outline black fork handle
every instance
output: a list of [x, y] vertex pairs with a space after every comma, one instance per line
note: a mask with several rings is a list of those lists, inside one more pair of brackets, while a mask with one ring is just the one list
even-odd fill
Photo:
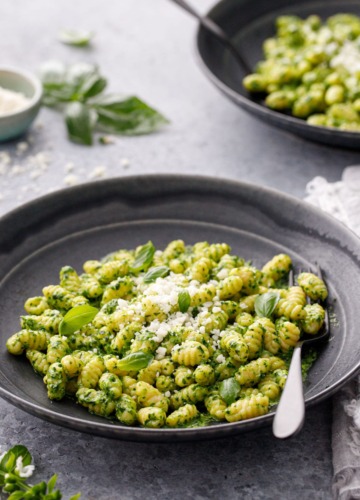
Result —
[[248, 64], [245, 60], [242, 55], [229, 37], [223, 29], [208, 16], [204, 16], [197, 12], [189, 3], [184, 0], [170, 0], [182, 8], [187, 12], [198, 20], [202, 26], [210, 32], [226, 46], [232, 53], [247, 74], [251, 72], [251, 69]]

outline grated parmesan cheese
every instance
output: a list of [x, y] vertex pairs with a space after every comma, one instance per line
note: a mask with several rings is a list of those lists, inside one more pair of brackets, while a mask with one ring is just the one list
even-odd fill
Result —
[[0, 88], [0, 116], [4, 116], [21, 111], [27, 107], [30, 101], [23, 93], [17, 92], [1, 87]]

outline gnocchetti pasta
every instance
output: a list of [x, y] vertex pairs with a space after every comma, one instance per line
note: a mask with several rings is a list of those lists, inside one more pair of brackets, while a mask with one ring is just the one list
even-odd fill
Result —
[[173, 240], [161, 251], [150, 242], [131, 250], [119, 250], [99, 260], [86, 261], [80, 274], [72, 266], [65, 266], [60, 270], [59, 283], [45, 286], [41, 295], [27, 299], [24, 306], [27, 314], [20, 317], [21, 330], [9, 338], [6, 345], [10, 354], [26, 356], [36, 373], [43, 378], [50, 399], [58, 402], [68, 396], [92, 413], [129, 426], [139, 425], [150, 428], [172, 428], [216, 422], [234, 422], [263, 415], [278, 401], [286, 380], [291, 351], [303, 334], [315, 334], [321, 329], [325, 315], [321, 302], [325, 300], [327, 292], [324, 282], [313, 273], [301, 273], [297, 278], [297, 285], [289, 287], [286, 281], [293, 262], [287, 254], [278, 254], [258, 268], [231, 252], [228, 244], [203, 242], [187, 245], [181, 240]]

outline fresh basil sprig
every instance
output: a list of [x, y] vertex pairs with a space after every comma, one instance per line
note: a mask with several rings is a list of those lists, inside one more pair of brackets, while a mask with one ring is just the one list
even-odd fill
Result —
[[239, 394], [241, 388], [239, 383], [237, 382], [235, 378], [229, 378], [222, 381], [219, 386], [219, 393], [221, 397], [228, 405], [233, 403], [235, 401]]
[[126, 356], [120, 360], [117, 364], [117, 368], [121, 370], [128, 371], [138, 371], [144, 368], [146, 368], [153, 359], [153, 355], [149, 353], [141, 352], [143, 351], [137, 351], [139, 352], [132, 353]]
[[143, 282], [147, 284], [151, 283], [156, 281], [157, 278], [166, 276], [169, 274], [170, 270], [167, 266], [158, 266], [150, 269], [145, 275], [143, 279]]
[[[26, 479], [32, 475], [34, 468], [32, 464], [32, 457], [28, 449], [22, 445], [16, 445], [5, 452], [2, 456], [0, 462], [0, 492], [9, 495], [7, 500], [19, 500], [31, 498], [40, 500], [60, 500], [62, 497], [60, 490], [55, 490], [57, 475], [53, 475], [48, 482], [43, 481], [37, 484], [33, 485], [27, 483]], [[81, 493], [72, 496], [69, 500], [76, 500], [80, 498]]]
[[188, 308], [190, 307], [191, 299], [191, 298], [188, 291], [187, 290], [183, 290], [179, 292], [178, 297], [178, 304], [180, 312], [184, 313], [187, 312]]
[[62, 335], [68, 336], [72, 334], [79, 329], [84, 326], [91, 322], [95, 317], [98, 312], [99, 312], [97, 308], [90, 306], [85, 304], [85, 305], [76, 306], [71, 309], [66, 313], [59, 326], [59, 334]]
[[155, 248], [152, 242], [148, 241], [149, 242], [142, 246], [136, 251], [134, 262], [131, 264], [130, 269], [133, 272], [139, 272], [144, 270], [148, 268], [152, 262], [155, 252]]
[[61, 109], [67, 104], [65, 109], [67, 130], [70, 140], [86, 145], [91, 145], [93, 141], [93, 132], [100, 131], [112, 134], [131, 135], [148, 134], [158, 130], [169, 122], [163, 115], [135, 96], [126, 96], [118, 94], [103, 94], [108, 81], [101, 75], [97, 66], [85, 63], [79, 63], [67, 66], [59, 62], [52, 61], [40, 67], [40, 76], [43, 86], [43, 104]]
[[88, 46], [93, 36], [92, 32], [84, 30], [65, 29], [60, 31], [58, 37], [61, 42], [65, 44], [80, 47]]
[[255, 311], [258, 317], [266, 317], [270, 318], [274, 311], [280, 299], [279, 293], [270, 291], [256, 297], [255, 302]]

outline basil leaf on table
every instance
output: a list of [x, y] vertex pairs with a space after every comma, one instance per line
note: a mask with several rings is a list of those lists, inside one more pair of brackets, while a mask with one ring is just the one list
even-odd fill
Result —
[[182, 290], [184, 291], [179, 292], [178, 297], [178, 304], [180, 312], [185, 313], [188, 309], [190, 305], [191, 301], [191, 299], [188, 291], [186, 290]]
[[137, 351], [139, 352], [132, 353], [128, 355], [122, 359], [117, 363], [117, 367], [121, 370], [128, 371], [138, 371], [144, 368], [146, 368], [153, 359], [153, 355], [149, 353], [146, 353], [142, 351]]
[[237, 382], [235, 378], [229, 378], [222, 381], [219, 386], [219, 393], [221, 397], [226, 403], [228, 405], [233, 403], [236, 399], [239, 394], [241, 388], [239, 383]]
[[130, 268], [134, 272], [138, 272], [143, 270], [149, 267], [152, 261], [155, 252], [155, 248], [152, 242], [150, 241], [138, 249], [135, 255], [135, 259]]
[[62, 43], [74, 46], [81, 47], [88, 46], [93, 36], [92, 32], [84, 30], [65, 29], [59, 32], [58, 38]]
[[170, 270], [167, 266], [159, 266], [151, 269], [147, 272], [143, 279], [143, 282], [147, 284], [150, 283], [155, 282], [157, 278], [166, 276], [169, 274]]
[[256, 297], [255, 302], [255, 311], [258, 316], [262, 317], [266, 317], [270, 318], [274, 311], [276, 306], [280, 299], [279, 293], [270, 291]]
[[71, 309], [66, 313], [59, 326], [59, 335], [70, 335], [92, 321], [95, 317], [98, 312], [99, 312], [97, 308], [90, 306], [85, 304], [85, 305], [76, 306]]
[[92, 145], [93, 139], [92, 140], [93, 124], [94, 121], [92, 113], [85, 104], [78, 102], [74, 102], [67, 105], [66, 110], [65, 117], [68, 135], [71, 140], [86, 145]]
[[101, 95], [97, 98], [89, 101], [89, 105], [97, 111], [97, 126], [102, 130], [109, 133], [116, 133], [124, 135], [136, 135], [147, 134], [156, 131], [169, 122], [166, 118], [157, 111], [135, 96], [125, 97], [115, 94]]
[[22, 462], [24, 466], [30, 465], [32, 461], [32, 457], [30, 453], [26, 447], [22, 445], [15, 445], [6, 452], [2, 458], [0, 464], [0, 470], [8, 472], [12, 472], [16, 466], [16, 462], [17, 458], [22, 457]]

